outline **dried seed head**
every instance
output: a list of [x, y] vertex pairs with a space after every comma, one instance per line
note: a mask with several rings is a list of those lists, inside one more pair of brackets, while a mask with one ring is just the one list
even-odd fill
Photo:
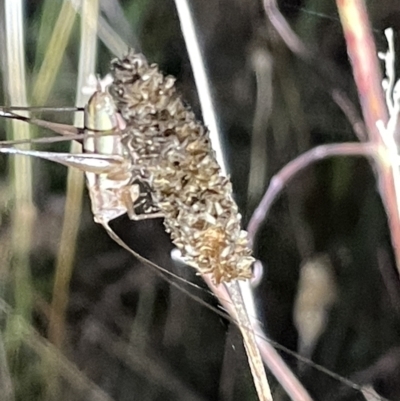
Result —
[[212, 149], [207, 129], [195, 119], [194, 114], [185, 106], [175, 88], [173, 77], [163, 75], [155, 64], [149, 65], [143, 55], [131, 53], [121, 60], [114, 60], [112, 64], [113, 83], [110, 88], [118, 109], [127, 124], [127, 128], [124, 133], [124, 141], [129, 149], [135, 164], [142, 165], [141, 178], [149, 183], [152, 189], [154, 203], [164, 215], [166, 229], [188, 263], [196, 267], [201, 274], [211, 273], [216, 283], [238, 279], [245, 279], [251, 276], [251, 266], [254, 260], [247, 245], [247, 233], [240, 228], [241, 217], [232, 196], [232, 188], [229, 179], [223, 176]]

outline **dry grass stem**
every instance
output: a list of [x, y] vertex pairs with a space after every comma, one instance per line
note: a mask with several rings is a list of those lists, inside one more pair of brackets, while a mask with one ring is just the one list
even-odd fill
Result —
[[[276, 378], [293, 401], [312, 401], [312, 399], [297, 377], [293, 373], [273, 346], [279, 345], [267, 338], [256, 316], [255, 310], [253, 304], [253, 314], [248, 301], [245, 301], [246, 307], [249, 310], [248, 315], [250, 319], [250, 323], [245, 326], [241, 326], [237, 323], [240, 331], [251, 331], [254, 335], [264, 362], [271, 372]], [[230, 297], [225, 286], [219, 285], [214, 285], [211, 275], [204, 275], [203, 277], [209, 287], [218, 298], [221, 303], [231, 316], [235, 316], [235, 310], [234, 306], [230, 300]], [[248, 282], [240, 282], [242, 295], [246, 298], [246, 293], [249, 289], [243, 288]], [[285, 348], [283, 351], [288, 352], [289, 350]], [[254, 297], [251, 292], [250, 298]]]
[[[58, 347], [62, 346], [65, 333], [65, 313], [67, 308], [69, 287], [75, 256], [77, 240], [80, 223], [84, 181], [83, 173], [74, 168], [68, 170], [67, 187], [67, 192], [63, 224], [58, 255], [57, 259], [52, 301], [52, 312], [50, 317], [48, 333], [50, 341]], [[97, 22], [99, 5], [97, 0], [91, 0], [82, 2], [81, 17], [81, 38], [76, 100], [75, 107], [82, 107], [87, 103], [89, 96], [83, 93], [83, 88], [89, 83], [89, 78], [95, 74], [96, 68], [97, 42]], [[77, 142], [73, 142], [69, 151], [73, 154], [81, 152], [81, 145]], [[76, 115], [74, 125], [78, 127], [83, 127], [83, 119], [82, 115]]]
[[221, 135], [219, 131], [218, 122], [212, 98], [211, 91], [204, 61], [197, 37], [195, 26], [189, 4], [187, 0], [175, 0], [176, 8], [178, 12], [182, 33], [184, 38], [192, 69], [200, 102], [204, 123], [208, 127], [210, 137], [212, 142], [212, 146], [216, 154], [216, 158], [221, 168], [222, 173], [226, 175], [227, 168], [221, 141]]
[[41, 65], [35, 81], [32, 93], [32, 102], [36, 105], [44, 105], [48, 98], [52, 87], [53, 87], [56, 77], [61, 65], [63, 56], [65, 52], [72, 30], [76, 16], [75, 10], [70, 0], [64, 0], [60, 9], [57, 20], [52, 32], [43, 61]]
[[400, 274], [400, 216], [398, 194], [398, 162], [394, 158], [392, 145], [393, 140], [388, 140], [386, 133], [381, 127], [387, 127], [389, 119], [388, 112], [382, 85], [382, 77], [374, 41], [365, 5], [362, 0], [337, 0], [337, 5], [347, 45], [348, 54], [352, 65], [355, 82], [358, 90], [360, 102], [370, 141], [376, 146], [378, 155], [375, 159], [379, 181], [379, 190], [387, 213], [393, 247], [395, 255], [397, 268]]
[[[11, 265], [13, 270], [12, 274], [14, 285], [13, 293], [17, 313], [30, 320], [31, 306], [31, 283], [29, 254], [31, 247], [33, 227], [36, 215], [36, 210], [33, 204], [32, 161], [27, 158], [10, 160], [12, 175], [12, 183], [14, 195], [12, 217], [12, 242], [13, 252]], [[5, 30], [6, 34], [5, 51], [7, 58], [4, 85], [8, 95], [8, 101], [13, 105], [27, 106], [26, 79], [25, 50], [22, 0], [10, 0], [4, 2], [5, 12]], [[12, 121], [9, 135], [12, 140], [28, 140], [31, 136], [29, 126], [18, 121]], [[5, 337], [5, 341], [14, 341], [10, 344], [16, 350], [20, 347], [21, 334], [14, 318], [8, 321]]]
[[377, 150], [374, 145], [359, 143], [341, 143], [337, 144], [320, 145], [304, 153], [285, 165], [280, 171], [273, 176], [267, 189], [261, 201], [253, 213], [247, 228], [250, 246], [254, 246], [255, 239], [261, 225], [267, 217], [271, 207], [283, 190], [294, 177], [308, 167], [319, 161], [330, 157], [347, 156], [361, 156], [373, 158], [377, 154]]

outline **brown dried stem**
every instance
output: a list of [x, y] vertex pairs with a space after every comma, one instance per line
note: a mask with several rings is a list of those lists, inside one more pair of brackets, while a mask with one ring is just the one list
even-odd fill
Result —
[[261, 225], [266, 218], [274, 201], [275, 201], [285, 187], [295, 176], [306, 168], [318, 161], [331, 157], [346, 156], [365, 156], [367, 157], [376, 155], [376, 149], [374, 145], [361, 143], [338, 143], [318, 146], [304, 153], [288, 163], [276, 174], [272, 178], [268, 187], [260, 203], [253, 213], [251, 218], [247, 227], [249, 244], [252, 248], [254, 245], [254, 241], [257, 233]]
[[388, 114], [382, 86], [382, 75], [380, 69], [379, 62], [365, 5], [362, 0], [337, 0], [337, 5], [346, 41], [348, 54], [352, 65], [354, 77], [358, 92], [363, 115], [368, 132], [369, 141], [374, 144], [378, 151], [375, 161], [379, 180], [379, 188], [383, 203], [387, 213], [392, 243], [394, 250], [398, 271], [400, 272], [400, 218], [398, 204], [398, 194], [396, 190], [396, 182], [393, 174], [398, 167], [391, 158], [392, 151], [383, 137], [377, 126], [379, 120], [386, 126], [388, 119]]
[[[312, 399], [305, 388], [293, 373], [276, 350], [274, 347], [266, 337], [256, 317], [250, 315], [251, 327], [238, 327], [242, 330], [254, 330], [254, 332], [258, 346], [264, 362], [268, 368], [285, 390], [291, 399], [295, 401], [312, 401]], [[235, 316], [236, 312], [224, 285], [215, 285], [210, 274], [201, 275], [209, 287], [218, 298], [220, 302], [228, 312], [230, 316]]]

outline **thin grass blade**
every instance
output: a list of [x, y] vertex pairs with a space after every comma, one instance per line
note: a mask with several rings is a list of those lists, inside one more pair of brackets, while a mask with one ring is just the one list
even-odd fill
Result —
[[[14, 196], [14, 207], [12, 213], [12, 241], [13, 257], [11, 266], [13, 270], [15, 307], [16, 313], [29, 320], [31, 312], [32, 296], [29, 256], [31, 246], [33, 225], [35, 220], [36, 211], [32, 199], [32, 167], [30, 158], [16, 158], [10, 161], [12, 173], [11, 178]], [[8, 0], [4, 2], [5, 12], [5, 53], [7, 62], [5, 67], [4, 82], [10, 104], [28, 107], [26, 88], [26, 71], [24, 33], [24, 25], [23, 4], [21, 0]], [[18, 121], [11, 121], [8, 137], [13, 140], [27, 140], [31, 136], [29, 126]], [[11, 318], [8, 322], [5, 338], [7, 343], [18, 349], [22, 338], [15, 320]]]

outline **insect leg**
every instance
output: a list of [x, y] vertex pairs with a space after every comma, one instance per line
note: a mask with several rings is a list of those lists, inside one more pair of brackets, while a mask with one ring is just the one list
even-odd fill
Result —
[[0, 147], [0, 153], [15, 154], [36, 157], [52, 161], [70, 167], [74, 167], [86, 173], [87, 172], [97, 174], [110, 174], [123, 168], [125, 160], [123, 157], [116, 155], [90, 154], [76, 154], [52, 152], [28, 150], [23, 150], [10, 147]]
[[[117, 155], [91, 154], [77, 154], [24, 150], [8, 147], [0, 147], [0, 153], [12, 154], [36, 157], [55, 162], [70, 167], [74, 167], [86, 173], [98, 175], [112, 176], [122, 172], [126, 173], [126, 159]], [[143, 203], [149, 203], [149, 199], [144, 198], [149, 196], [147, 192], [142, 193], [137, 189], [138, 185], [134, 184], [119, 191], [115, 189], [114, 194], [120, 198], [120, 202], [125, 206], [128, 215], [131, 220], [141, 220], [164, 217], [161, 213], [153, 210], [157, 208], [150, 206], [150, 212], [144, 212], [139, 213], [135, 210], [136, 206], [141, 206], [136, 200], [141, 199]]]
[[12, 119], [21, 121], [51, 130], [54, 132], [67, 137], [70, 136], [75, 136], [83, 132], [83, 130], [70, 125], [51, 122], [44, 120], [34, 118], [30, 118], [13, 113], [14, 112], [5, 111], [0, 108], [0, 117]]

